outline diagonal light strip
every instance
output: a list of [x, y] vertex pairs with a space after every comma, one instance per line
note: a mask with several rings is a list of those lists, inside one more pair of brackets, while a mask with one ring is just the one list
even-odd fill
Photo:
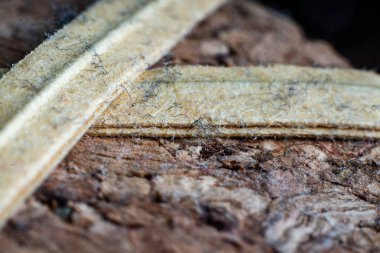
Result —
[[98, 4], [39, 47], [3, 77], [0, 81], [0, 161], [0, 225], [4, 222], [51, 171], [115, 97], [149, 66], [158, 60], [181, 38], [186, 34], [193, 25], [224, 2], [223, 0], [160, 0], [152, 1], [148, 4], [140, 0], [106, 0]]

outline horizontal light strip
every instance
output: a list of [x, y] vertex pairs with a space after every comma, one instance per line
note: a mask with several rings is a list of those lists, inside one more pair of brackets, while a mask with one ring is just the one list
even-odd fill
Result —
[[237, 137], [260, 136], [307, 137], [361, 138], [380, 138], [380, 78], [376, 73], [339, 69], [322, 69], [276, 65], [269, 67], [238, 67], [232, 68], [198, 67], [191, 66], [152, 70], [147, 72], [114, 102], [90, 131], [94, 135], [118, 136], [123, 135], [156, 136], [171, 137], [175, 136], [198, 137]]
[[140, 74], [148, 67], [159, 59], [200, 20], [221, 4], [225, 0], [158, 0], [152, 1], [130, 0], [106, 0], [99, 3], [44, 43], [0, 79], [0, 154], [0, 225], [10, 216], [22, 202], [42, 181], [86, 131], [95, 120], [113, 100], [117, 96]]

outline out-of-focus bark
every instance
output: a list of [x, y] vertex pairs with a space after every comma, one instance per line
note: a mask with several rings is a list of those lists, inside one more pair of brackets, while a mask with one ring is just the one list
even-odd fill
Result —
[[[177, 139], [107, 138], [85, 137], [80, 142], [18, 214], [12, 219], [0, 234], [0, 252], [160, 252], [354, 252], [374, 252], [380, 249], [380, 143], [371, 141], [281, 139]], [[242, 65], [280, 63], [348, 67], [348, 63], [343, 59], [326, 43], [307, 40], [297, 26], [290, 20], [248, 1], [232, 1], [205, 21], [165, 59], [157, 65], [183, 64]]]

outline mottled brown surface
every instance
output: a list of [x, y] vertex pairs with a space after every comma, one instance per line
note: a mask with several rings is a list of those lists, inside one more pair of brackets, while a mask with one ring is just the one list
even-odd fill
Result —
[[309, 66], [325, 66], [346, 67], [350, 65], [345, 59], [338, 55], [328, 43], [321, 41], [311, 41], [306, 39], [303, 34], [301, 29], [291, 20], [275, 12], [262, 8], [250, 1], [234, 1], [236, 4], [230, 4], [226, 6], [216, 15], [210, 17], [192, 33], [190, 37], [180, 43], [173, 51], [173, 63], [178, 64], [194, 64], [211, 65], [242, 66], [278, 63]]
[[209, 139], [192, 140], [180, 139], [174, 140], [90, 138], [85, 137], [40, 189], [11, 221], [0, 236], [0, 242], [5, 252], [32, 252], [36, 249], [42, 249], [48, 252], [72, 252], [79, 248], [84, 252], [121, 252], [127, 249], [137, 252], [255, 252], [285, 252], [333, 249], [337, 252], [351, 251], [366, 252], [380, 247], [380, 229], [378, 208], [380, 196], [380, 148], [376, 143], [287, 140], [241, 140]]
[[[173, 139], [99, 138], [86, 136], [82, 139], [38, 191], [0, 233], [0, 252], [231, 252], [376, 252], [380, 250], [380, 143], [369, 141], [271, 139]], [[277, 62], [305, 65], [348, 66], [347, 62], [336, 54], [329, 45], [322, 42], [311, 42], [305, 39], [297, 26], [288, 20], [246, 1], [234, 1], [204, 22], [163, 61], [160, 65], [182, 64], [237, 65], [262, 64]]]
[[0, 0], [0, 68], [9, 67], [23, 58], [27, 54], [58, 29], [70, 21], [87, 6], [96, 1], [94, 0], [83, 0], [79, 1], [73, 0]]

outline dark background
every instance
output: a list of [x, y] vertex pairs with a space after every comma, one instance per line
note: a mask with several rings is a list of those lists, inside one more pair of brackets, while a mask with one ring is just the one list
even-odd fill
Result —
[[[302, 27], [309, 38], [326, 40], [333, 44], [337, 51], [347, 58], [355, 68], [380, 71], [380, 52], [378, 48], [380, 44], [380, 8], [377, 0], [264, 0], [260, 0], [260, 2], [294, 19]], [[29, 8], [23, 9], [17, 9], [17, 3], [26, 0], [0, 0], [0, 7], [5, 9], [0, 14], [0, 22], [6, 22], [10, 15], [16, 15], [22, 25], [17, 25], [19, 31], [15, 31], [13, 37], [7, 38], [0, 35], [0, 67], [8, 67], [20, 60], [31, 50], [40, 44], [45, 38], [71, 20], [87, 6], [97, 0], [36, 0], [30, 1]], [[32, 16], [38, 14], [35, 19], [40, 21], [36, 24], [29, 24], [25, 17]]]
[[354, 67], [362, 69], [368, 69], [380, 71], [380, 53], [379, 49], [380, 43], [380, 16], [379, 1], [361, 0], [261, 0], [260, 2], [296, 20], [303, 28], [305, 32], [310, 38], [327, 40], [344, 56], [349, 59]]

